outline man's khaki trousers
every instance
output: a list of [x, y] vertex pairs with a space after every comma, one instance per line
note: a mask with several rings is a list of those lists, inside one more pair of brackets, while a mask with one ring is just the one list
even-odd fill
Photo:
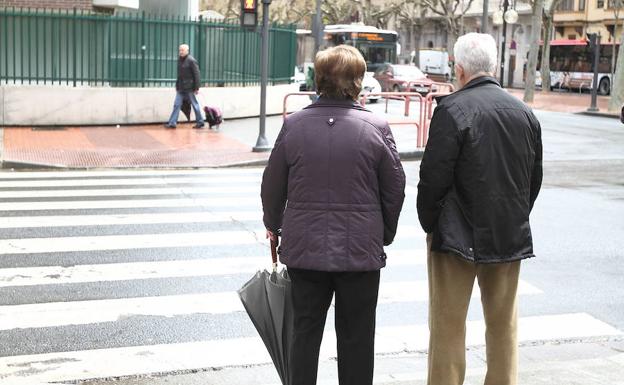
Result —
[[430, 337], [428, 359], [428, 385], [463, 385], [466, 366], [465, 354], [466, 318], [475, 278], [478, 280], [486, 327], [486, 342], [487, 372], [484, 385], [517, 385], [517, 307], [516, 298], [520, 266], [520, 261], [500, 264], [476, 264], [450, 254], [431, 251], [431, 234], [427, 237], [428, 255], [429, 305], [429, 319]]

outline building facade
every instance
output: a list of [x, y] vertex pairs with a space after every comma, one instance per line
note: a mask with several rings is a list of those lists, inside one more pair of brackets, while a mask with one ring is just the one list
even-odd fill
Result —
[[[554, 16], [554, 38], [559, 39], [584, 39], [587, 33], [600, 33], [602, 42], [620, 42], [622, 30], [621, 25], [624, 18], [624, 13], [622, 9], [623, 2], [620, 0], [562, 0], [557, 9]], [[616, 12], [619, 12], [617, 26], [616, 25]]]
[[[506, 24], [505, 56], [503, 64], [499, 55], [499, 63], [497, 67], [497, 76], [500, 80], [501, 69], [504, 73], [503, 81], [504, 87], [524, 87], [525, 67], [530, 47], [531, 27], [531, 7], [528, 3], [512, 2], [508, 9], [514, 9], [519, 13], [518, 21], [514, 24]], [[403, 55], [403, 60], [407, 60], [408, 55], [417, 46], [421, 49], [427, 49], [446, 50], [448, 46], [447, 24], [439, 15], [428, 12], [423, 26], [419, 36], [410, 37], [409, 24], [398, 22], [398, 28], [400, 32]], [[460, 20], [460, 34], [472, 32], [482, 32], [481, 20], [483, 9], [483, 0], [474, 0], [470, 7]], [[502, 1], [489, 1], [488, 8], [488, 27], [486, 32], [490, 33], [496, 40], [499, 48], [499, 54], [502, 50], [503, 42], [503, 25], [493, 25], [493, 14], [497, 11], [502, 9]], [[417, 44], [413, 43], [417, 38]]]

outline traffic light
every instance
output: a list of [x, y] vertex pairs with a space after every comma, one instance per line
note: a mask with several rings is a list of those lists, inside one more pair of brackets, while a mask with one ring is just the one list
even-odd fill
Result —
[[257, 4], [258, 0], [241, 0], [241, 26], [249, 28], [255, 28], [257, 25]]

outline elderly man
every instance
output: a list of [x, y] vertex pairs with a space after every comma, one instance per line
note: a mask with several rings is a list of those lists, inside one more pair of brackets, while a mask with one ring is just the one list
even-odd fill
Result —
[[541, 186], [542, 176], [542, 149], [540, 124], [528, 107], [502, 89], [493, 76], [497, 62], [497, 46], [491, 35], [471, 33], [459, 38], [454, 48], [456, 73], [461, 90], [440, 100], [431, 123], [430, 135], [421, 165], [417, 204], [420, 222], [427, 234], [430, 317], [430, 335], [428, 385], [462, 385], [465, 377], [465, 321], [475, 278], [479, 283], [486, 327], [487, 371], [485, 385], [515, 385], [517, 381], [517, 315], [516, 296], [521, 259], [534, 257], [529, 215]]
[[164, 127], [171, 128], [176, 128], [178, 117], [184, 100], [190, 101], [196, 117], [196, 124], [193, 128], [200, 128], [204, 127], [204, 122], [200, 107], [196, 97], [199, 91], [200, 85], [200, 73], [198, 64], [195, 58], [189, 54], [189, 46], [183, 43], [179, 48], [178, 73], [176, 84], [176, 96], [174, 104], [174, 108], [168, 122]]

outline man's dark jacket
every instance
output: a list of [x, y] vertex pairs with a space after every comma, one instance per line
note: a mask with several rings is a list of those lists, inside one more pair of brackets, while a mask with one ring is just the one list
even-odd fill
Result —
[[188, 54], [185, 58], [180, 57], [178, 61], [178, 75], [176, 83], [176, 91], [189, 92], [198, 90], [200, 87], [200, 73], [198, 64], [195, 58]]
[[493, 77], [480, 77], [469, 82], [464, 88], [440, 100], [432, 119], [429, 137], [421, 165], [417, 204], [419, 219], [424, 230], [428, 233], [433, 233], [432, 250], [454, 253], [468, 260], [480, 263], [510, 262], [534, 256], [529, 215], [540, 189], [542, 180], [542, 149], [540, 124], [529, 108], [523, 103], [503, 90]]
[[375, 271], [385, 266], [384, 245], [389, 245], [393, 240], [404, 198], [405, 177], [393, 137], [387, 122], [352, 101], [322, 99], [287, 118], [276, 141], [263, 177], [261, 193], [266, 228], [273, 231], [282, 230], [282, 243], [280, 247], [280, 259], [287, 267], [331, 272], [350, 271]]

